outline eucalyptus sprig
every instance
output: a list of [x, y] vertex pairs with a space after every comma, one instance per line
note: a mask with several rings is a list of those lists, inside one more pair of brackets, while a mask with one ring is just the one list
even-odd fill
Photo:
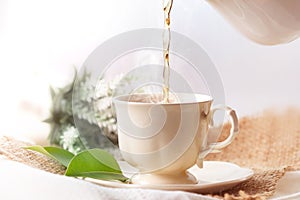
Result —
[[74, 177], [91, 178], [105, 180], [117, 180], [123, 182], [129, 182], [128, 178], [124, 176], [119, 165], [112, 155], [105, 151], [101, 149], [97, 148], [93, 149], [85, 150], [81, 152], [76, 155], [68, 151], [58, 147], [48, 146], [50, 147], [43, 147], [38, 145], [34, 146], [24, 147], [27, 149], [41, 153], [57, 161], [66, 167], [65, 175]]

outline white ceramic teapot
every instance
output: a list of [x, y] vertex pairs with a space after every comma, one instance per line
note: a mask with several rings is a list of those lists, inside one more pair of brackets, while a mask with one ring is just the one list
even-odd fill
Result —
[[289, 42], [299, 37], [300, 37], [300, 0], [206, 0], [212, 6], [237, 29], [244, 35], [256, 42], [267, 45], [271, 45]]

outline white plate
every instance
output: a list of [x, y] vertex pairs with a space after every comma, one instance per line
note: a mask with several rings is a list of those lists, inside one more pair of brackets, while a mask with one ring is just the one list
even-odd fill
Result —
[[[145, 188], [149, 189], [170, 190], [179, 190], [200, 193], [217, 193], [229, 189], [234, 186], [240, 183], [249, 179], [254, 174], [252, 170], [246, 168], [242, 168], [237, 165], [230, 163], [226, 162], [214, 161], [205, 161], [202, 170], [196, 166], [194, 166], [188, 170], [198, 179], [198, 184], [170, 184], [152, 185], [128, 184], [116, 181], [107, 181], [94, 179], [90, 178], [86, 178], [85, 180], [104, 186], [118, 188]], [[135, 169], [126, 164], [122, 162], [120, 165], [123, 172], [125, 176], [130, 177], [134, 173]], [[127, 172], [130, 171], [130, 173]]]

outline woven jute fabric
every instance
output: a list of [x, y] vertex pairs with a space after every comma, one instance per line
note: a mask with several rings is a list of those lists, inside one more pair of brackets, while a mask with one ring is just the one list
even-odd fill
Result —
[[[268, 110], [259, 115], [250, 117], [244, 117], [239, 120], [239, 134], [233, 142], [220, 153], [209, 155], [205, 160], [215, 160], [232, 162], [240, 166], [254, 169], [255, 174], [251, 179], [227, 191], [220, 193], [218, 197], [225, 199], [266, 199], [274, 194], [278, 180], [283, 176], [286, 171], [296, 170], [300, 170], [300, 109], [292, 108], [283, 111], [276, 111]], [[224, 139], [229, 131], [231, 125], [227, 124], [223, 127], [221, 138], [220, 140]]]
[[[266, 111], [260, 115], [249, 117], [244, 117], [239, 120], [239, 133], [233, 143], [227, 147], [220, 153], [209, 155], [205, 160], [215, 160], [231, 162], [243, 167], [252, 168], [255, 173], [253, 177], [229, 190], [221, 192], [218, 194], [208, 194], [208, 195], [227, 200], [237, 200], [241, 199], [250, 200], [254, 200], [266, 199], [274, 194], [277, 183], [287, 170], [300, 170], [300, 109], [291, 108], [283, 112], [277, 113], [270, 111]], [[66, 171], [63, 166], [41, 154], [22, 148], [31, 144], [15, 140], [8, 137], [2, 137], [0, 140], [0, 155], [4, 156], [9, 159], [23, 163], [42, 170], [57, 174], [62, 174]], [[220, 140], [224, 139], [229, 131], [230, 125], [226, 124], [223, 128]]]
[[16, 140], [12, 138], [4, 136], [4, 137], [0, 138], [0, 155], [10, 160], [11, 160], [23, 163], [32, 167], [47, 171], [56, 174], [64, 174], [66, 168], [54, 160], [47, 157], [39, 153], [28, 150], [24, 148], [30, 146], [31, 144], [21, 141]]

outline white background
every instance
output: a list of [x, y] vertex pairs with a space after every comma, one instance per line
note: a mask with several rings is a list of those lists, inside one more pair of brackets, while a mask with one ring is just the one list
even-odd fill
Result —
[[[71, 79], [73, 65], [80, 67], [90, 53], [105, 40], [120, 33], [134, 29], [155, 27], [153, 28], [163, 28], [162, 0], [87, 0], [83, 1], [59, 0], [44, 1], [34, 0], [0, 0], [0, 62], [1, 120], [0, 134], [27, 137], [42, 141], [47, 135], [48, 128], [40, 121], [47, 116], [50, 102], [48, 92], [49, 84], [59, 86], [64, 84]], [[203, 0], [175, 0], [172, 12], [172, 29], [188, 36], [204, 48], [215, 64], [223, 80], [226, 96], [226, 102], [237, 110], [240, 116], [257, 113], [267, 108], [280, 108], [295, 105], [300, 107], [300, 86], [299, 82], [300, 68], [300, 39], [290, 43], [274, 46], [263, 46], [252, 42], [245, 38], [237, 32], [215, 11]]]

